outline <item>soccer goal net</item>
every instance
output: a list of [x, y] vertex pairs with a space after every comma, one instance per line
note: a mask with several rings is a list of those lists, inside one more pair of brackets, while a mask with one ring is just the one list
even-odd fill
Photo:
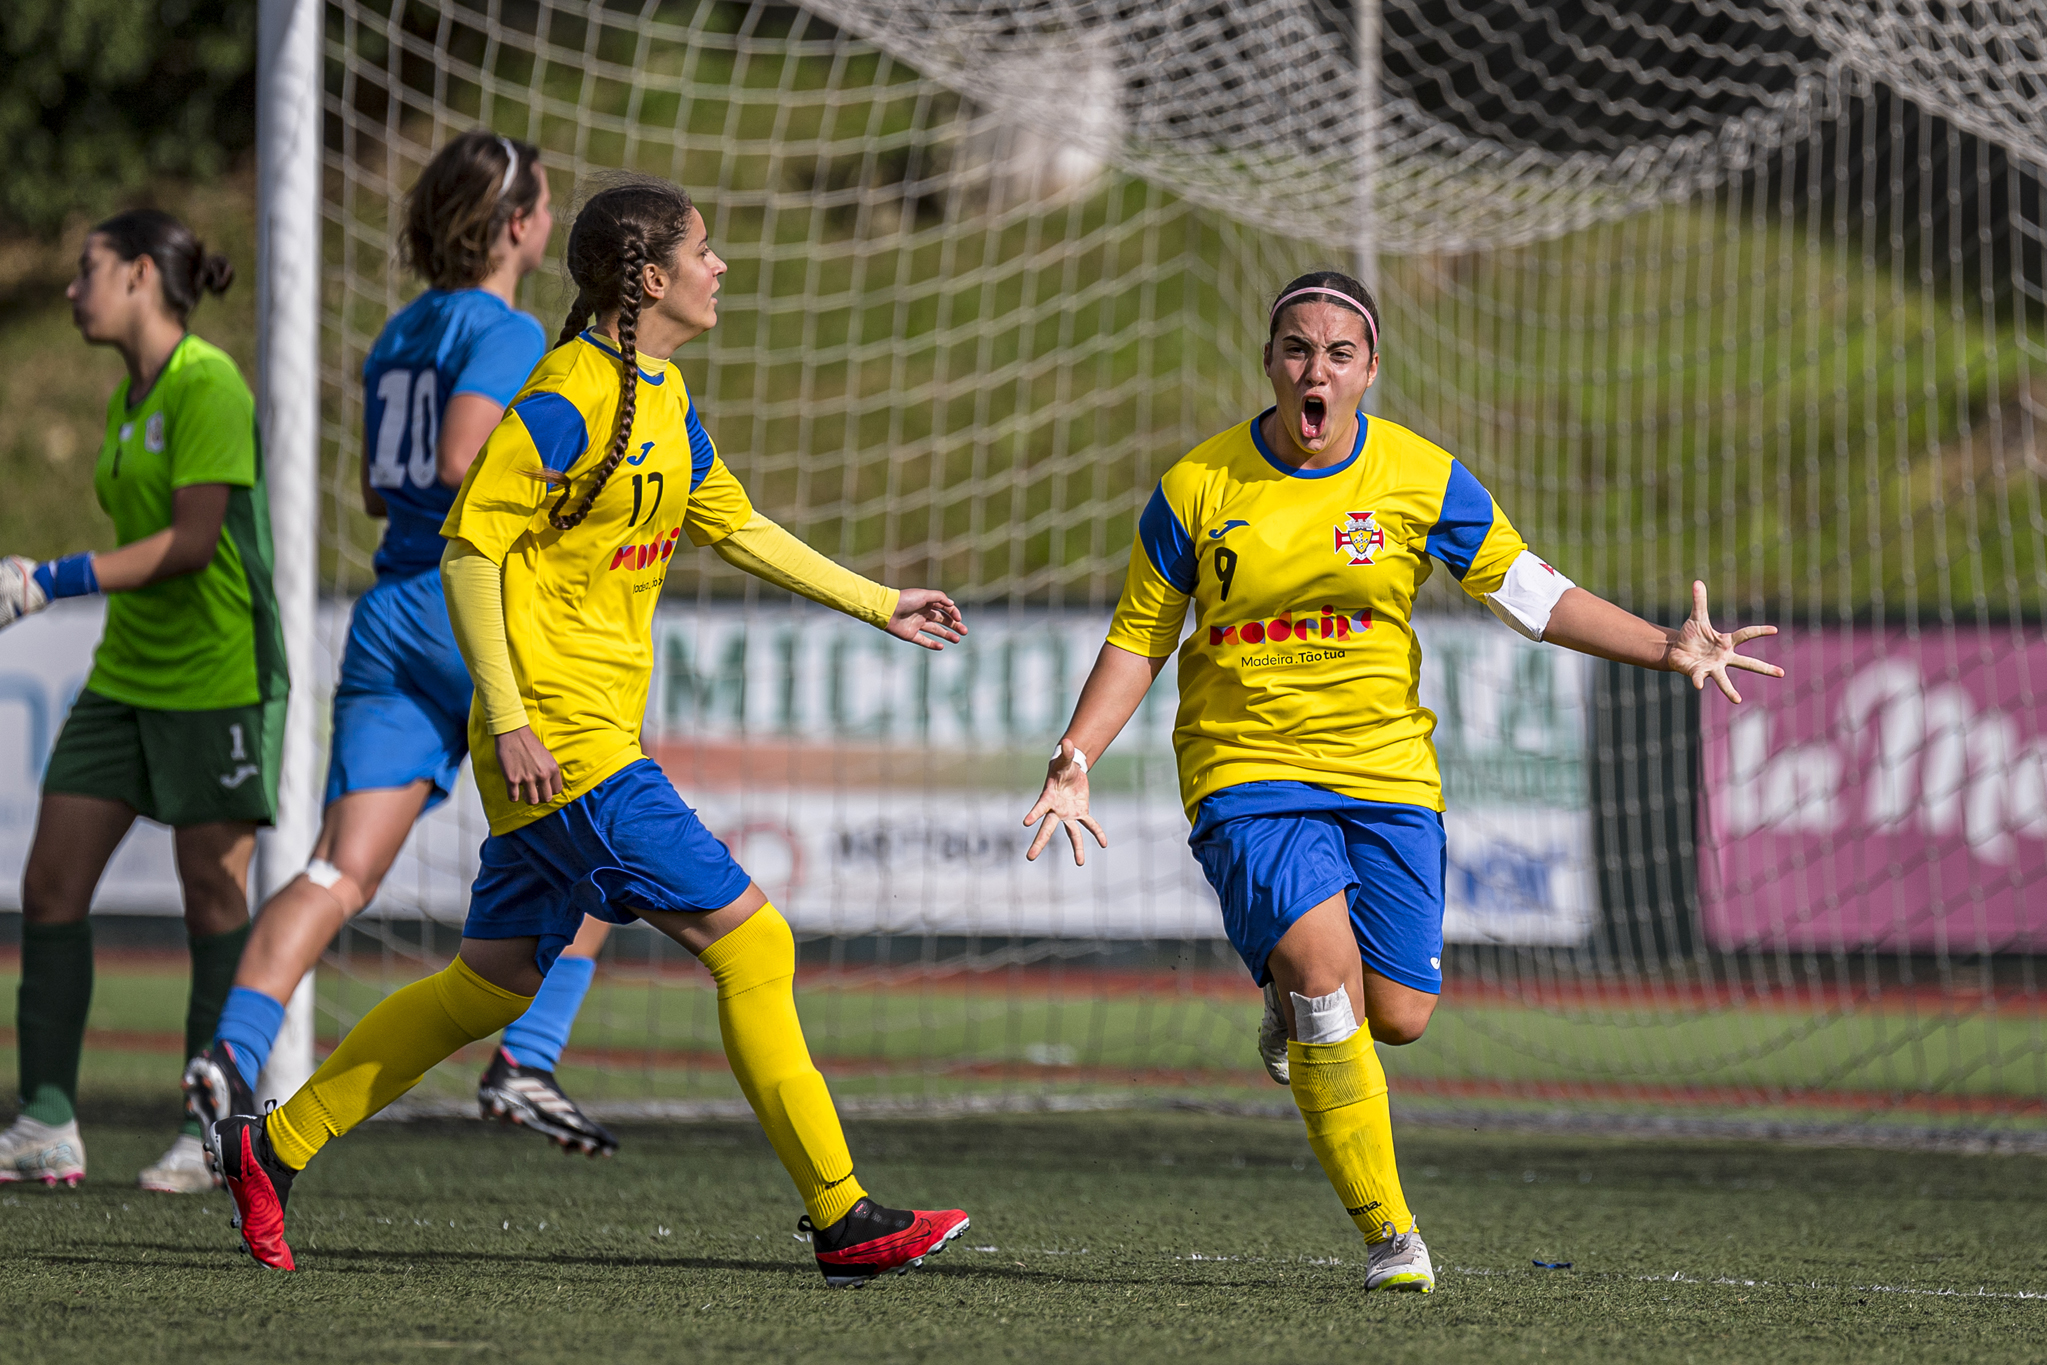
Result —
[[[723, 456], [761, 508], [823, 551], [887, 583], [942, 586], [968, 607], [970, 642], [931, 657], [686, 552], [672, 562], [657, 628], [649, 748], [797, 927], [807, 1030], [835, 1090], [852, 1105], [1091, 1104], [1160, 1096], [1275, 1103], [1253, 1049], [1259, 1004], [1187, 845], [1171, 755], [1172, 669], [1094, 776], [1109, 849], [1025, 864], [1021, 819], [1109, 620], [1142, 504], [1174, 458], [1271, 401], [1260, 363], [1265, 306], [1293, 274], [1334, 265], [1366, 278], [1384, 305], [1384, 363], [1374, 409], [1461, 456], [1539, 552], [1581, 584], [1654, 619], [1675, 623], [1704, 579], [1721, 622], [1776, 622], [1783, 683], [1752, 678], [1747, 706], [1519, 639], [1435, 580], [1416, 624], [1450, 810], [1445, 1003], [1424, 1040], [1385, 1056], [1403, 1106], [2010, 1129], [2044, 1117], [2047, 1027], [2036, 975], [2047, 939], [2047, 543], [2041, 172], [2047, 153], [2047, 30], [2034, 6], [1906, 1], [1225, 0], [1156, 5], [1078, 1], [331, 0], [326, 9], [320, 637], [329, 676], [379, 528], [361, 514], [362, 359], [383, 320], [415, 292], [393, 251], [404, 192], [443, 139], [477, 125], [538, 143], [564, 209], [620, 168], [671, 177], [693, 192], [729, 270], [716, 330], [677, 357]], [[657, 933], [616, 931], [563, 1067], [569, 1090], [600, 1106], [719, 1104], [731, 1098], [707, 976]], [[453, 951], [484, 824], [471, 791], [425, 821], [378, 898], [321, 969], [319, 1033], [329, 1041], [384, 991]], [[529, 279], [524, 302], [553, 333], [571, 294], [554, 268]], [[471, 1076], [431, 1082], [458, 1103]]]

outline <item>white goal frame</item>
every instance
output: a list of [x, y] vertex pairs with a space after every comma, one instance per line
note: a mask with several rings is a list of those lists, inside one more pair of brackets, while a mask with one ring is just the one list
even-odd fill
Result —
[[[276, 824], [260, 839], [256, 898], [264, 902], [297, 875], [317, 838], [321, 815], [314, 677], [318, 558], [318, 486], [322, 101], [321, 70], [325, 0], [263, 0], [259, 11], [258, 74], [257, 396], [259, 432], [266, 470], [274, 543], [274, 583], [294, 691], [287, 712]], [[314, 1066], [313, 975], [302, 978], [287, 1007], [286, 1020], [261, 1079], [258, 1099], [286, 1098], [310, 1076]]]

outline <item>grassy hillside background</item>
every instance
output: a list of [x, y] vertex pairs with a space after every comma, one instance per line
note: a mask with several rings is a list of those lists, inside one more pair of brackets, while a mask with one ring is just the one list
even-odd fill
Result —
[[[471, 118], [541, 141], [550, 163], [670, 174], [698, 191], [730, 272], [720, 330], [681, 361], [723, 454], [764, 506], [824, 550], [889, 580], [941, 582], [973, 601], [1105, 605], [1118, 590], [1135, 512], [1159, 472], [1192, 443], [1263, 405], [1257, 350], [1269, 291], [1301, 268], [1347, 261], [1344, 247], [1251, 231], [1123, 175], [1023, 192], [1005, 121], [866, 46], [839, 44], [798, 11], [671, 0], [632, 23], [553, 15], [548, 39], [636, 77], [590, 82], [586, 62], [536, 58], [531, 13], [507, 17], [509, 42], [421, 10], [393, 12], [401, 29], [446, 43], [449, 72], [394, 60], [374, 2], [332, 34], [355, 65], [337, 154], [351, 167], [347, 219], [328, 223], [327, 582], [340, 591], [364, 586], [377, 527], [353, 508], [359, 398], [351, 373], [386, 314], [417, 287], [391, 272], [390, 215], [422, 148]], [[1509, 251], [1382, 260], [1386, 353], [1379, 408], [1463, 456], [1535, 545], [1581, 582], [1647, 612], [1676, 607], [1697, 574], [1732, 608], [1810, 622], [1847, 617], [1990, 620], [2047, 612], [2041, 316], [2023, 305], [2022, 204], [1972, 230], [1947, 219], [1931, 169], [1887, 182], [1899, 226], [1846, 199], [1823, 215], [1772, 197], [1781, 168], [1693, 201]], [[109, 542], [89, 484], [117, 359], [76, 339], [61, 293], [86, 225], [117, 206], [151, 201], [186, 215], [242, 272], [235, 291], [201, 308], [193, 325], [253, 370], [253, 0], [163, 7], [152, 0], [79, 0], [11, 7], [0, 44], [0, 129], [13, 153], [0, 221], [0, 551], [44, 555]], [[723, 565], [691, 558], [670, 590], [752, 591]], [[566, 293], [553, 269], [531, 281], [524, 300], [553, 330]], [[560, 208], [590, 187], [556, 179]]]
[[[91, 483], [110, 395], [125, 371], [116, 351], [84, 344], [73, 326], [64, 293], [90, 220], [76, 216], [52, 237], [18, 236], [0, 243], [0, 488], [0, 552], [46, 557], [83, 548], [112, 548], [112, 527], [95, 500]], [[168, 181], [138, 199], [184, 216], [211, 249], [226, 253], [238, 275], [226, 297], [206, 299], [190, 320], [194, 331], [226, 349], [250, 377], [255, 363], [254, 177], [244, 171], [201, 186]]]
[[[1967, 315], [1786, 229], [1737, 228], [1701, 208], [1652, 216], [1625, 229], [1623, 248], [1659, 238], [1659, 258], [1614, 262], [1614, 234], [1596, 231], [1497, 258], [1387, 262], [1389, 352], [1382, 411], [1443, 441], [1475, 467], [1529, 537], [1582, 581], [1648, 608], [1680, 599], [1688, 574], [1705, 573], [1736, 599], [1818, 612], [2037, 613], [2045, 602], [2040, 453], [2028, 426], [2047, 385], [2027, 371], [2013, 326]], [[1115, 202], [1146, 190], [1112, 186], [1065, 220], [1079, 252], [1037, 235], [1041, 217], [967, 235], [964, 249], [907, 251], [876, 268], [877, 244], [829, 231], [807, 280], [775, 278], [803, 241], [788, 222], [736, 211], [718, 221], [734, 265], [716, 349], [683, 354], [722, 451], [763, 502], [822, 546], [877, 571], [1035, 595], [1112, 596], [1137, 501], [1180, 448], [1257, 400], [1256, 339], [1239, 336], [1236, 291], [1312, 252], [1246, 240], [1167, 204]], [[62, 293], [88, 222], [77, 217], [55, 236], [0, 242], [0, 550], [39, 556], [111, 543], [91, 491], [91, 471], [119, 358], [76, 337]], [[192, 325], [254, 374], [253, 182], [245, 171], [201, 187], [166, 181], [143, 198], [182, 214], [238, 267], [236, 287], [195, 314]], [[346, 569], [330, 554], [330, 582], [359, 584], [376, 529], [341, 500], [333, 509], [354, 547]], [[561, 287], [552, 269], [529, 280], [525, 301], [553, 326]], [[330, 431], [352, 432], [360, 395], [330, 392]], [[1528, 289], [1544, 275], [1568, 280], [1576, 316]], [[329, 442], [328, 487], [352, 487], [339, 442]], [[357, 294], [356, 346], [377, 323]], [[1148, 258], [1140, 283], [1123, 279], [1137, 246]], [[1161, 283], [1160, 258], [1183, 267]]]

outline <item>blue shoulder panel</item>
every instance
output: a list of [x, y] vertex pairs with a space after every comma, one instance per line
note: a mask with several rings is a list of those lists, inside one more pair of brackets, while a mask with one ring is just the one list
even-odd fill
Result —
[[1438, 520], [1428, 535], [1426, 546], [1427, 553], [1443, 562], [1461, 582], [1464, 578], [1494, 525], [1494, 510], [1492, 497], [1460, 461], [1453, 460]]
[[1177, 590], [1191, 596], [1197, 584], [1197, 558], [1190, 535], [1180, 524], [1166, 500], [1161, 485], [1154, 492], [1140, 517], [1139, 538], [1154, 568]]
[[691, 450], [692, 468], [690, 489], [693, 494], [709, 474], [715, 458], [715, 448], [700, 420], [692, 397], [686, 412], [685, 423]]
[[503, 314], [471, 338], [449, 395], [472, 392], [505, 406], [511, 402], [546, 351], [546, 338], [537, 321], [525, 313], [504, 309]]
[[571, 402], [558, 393], [549, 391], [534, 394], [516, 404], [513, 409], [525, 426], [546, 468], [566, 472], [588, 447], [587, 424], [583, 415]]

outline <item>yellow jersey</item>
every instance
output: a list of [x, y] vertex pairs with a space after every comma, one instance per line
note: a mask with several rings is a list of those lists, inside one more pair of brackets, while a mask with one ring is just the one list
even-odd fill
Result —
[[[442, 526], [443, 537], [462, 539], [502, 566], [505, 625], [512, 668], [530, 725], [561, 766], [565, 790], [547, 806], [524, 805], [509, 799], [479, 695], [472, 704], [468, 731], [476, 778], [493, 835], [505, 834], [569, 803], [644, 755], [638, 739], [654, 664], [650, 628], [668, 565], [685, 535], [694, 546], [708, 546], [742, 528], [753, 514], [746, 492], [719, 459], [678, 370], [670, 362], [639, 354], [635, 418], [626, 455], [581, 523], [566, 532], [550, 526], [549, 515], [574, 509], [613, 440], [620, 389], [620, 354], [607, 339], [587, 331], [542, 358], [473, 463]], [[548, 488], [542, 470], [566, 471], [568, 484]]]
[[[1357, 441], [1348, 459], [1328, 468], [1298, 471], [1267, 450], [1255, 418], [1205, 441], [1167, 471], [1140, 518], [1125, 585], [1107, 641], [1148, 658], [1179, 651], [1180, 700], [1174, 737], [1183, 798], [1191, 821], [1204, 797], [1230, 786], [1263, 780], [1302, 780], [1358, 799], [1442, 808], [1441, 785], [1431, 737], [1436, 717], [1419, 703], [1420, 651], [1410, 624], [1415, 594], [1439, 559], [1474, 598], [1496, 592], [1526, 545], [1475, 477], [1447, 452], [1397, 424], [1360, 414]], [[1188, 603], [1195, 605], [1195, 629], [1181, 642]]]

